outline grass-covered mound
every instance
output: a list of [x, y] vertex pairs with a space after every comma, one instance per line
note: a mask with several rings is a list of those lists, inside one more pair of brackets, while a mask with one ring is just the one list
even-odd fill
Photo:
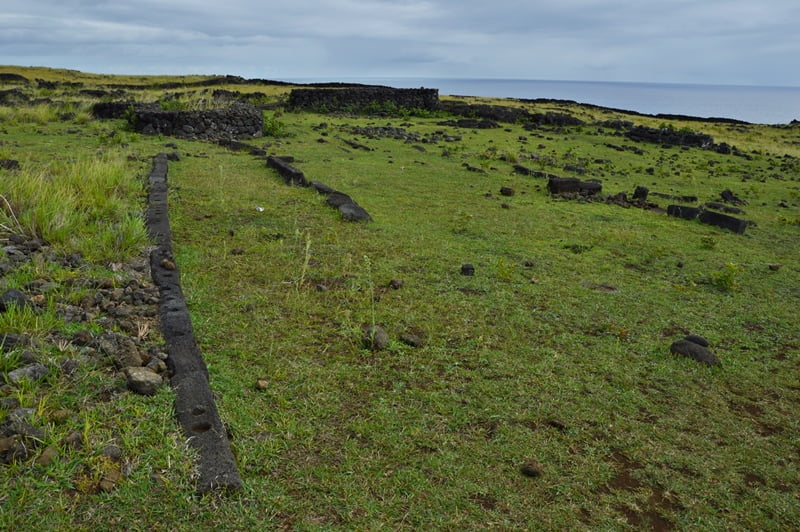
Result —
[[[7, 269], [2, 287], [25, 291], [31, 280], [56, 283], [24, 321], [6, 313], [5, 330], [30, 336], [49, 377], [4, 388], [3, 423], [15, 408], [31, 408], [29, 423], [45, 433], [29, 456], [2, 466], [2, 522], [14, 528], [248, 528], [624, 528], [787, 528], [799, 520], [798, 332], [800, 201], [800, 133], [796, 127], [671, 121], [561, 103], [457, 100], [522, 108], [532, 115], [561, 114], [579, 118], [583, 125], [500, 123], [500, 127], [476, 130], [459, 116], [380, 109], [382, 116], [282, 112], [288, 87], [235, 85], [157, 89], [145, 78], [141, 90], [126, 88], [126, 99], [197, 102], [222, 89], [232, 93], [262, 92], [268, 136], [245, 141], [271, 155], [289, 156], [306, 177], [349, 195], [372, 216], [371, 223], [349, 223], [313, 188], [291, 187], [259, 157], [207, 142], [144, 136], [129, 131], [126, 120], [94, 121], [86, 111], [97, 98], [79, 92], [116, 83], [87, 76], [83, 86], [17, 86], [30, 100], [0, 108], [0, 159], [18, 160], [19, 169], [1, 170], [4, 182], [34, 183], [45, 171], [53, 184], [73, 182], [59, 169], [115, 161], [140, 184], [156, 151], [178, 151], [169, 169], [172, 230], [185, 294], [245, 485], [243, 493], [193, 498], [192, 459], [171, 414], [171, 396], [167, 387], [151, 398], [130, 394], [112, 365], [91, 357], [74, 338], [84, 328], [97, 337], [109, 323], [101, 310], [89, 322], [66, 323], [57, 309], [91, 295], [91, 284], [65, 281], [92, 276], [127, 282], [112, 245], [139, 242], [133, 236], [99, 237], [103, 232], [122, 231], [144, 207], [138, 190], [91, 182], [86, 192], [104, 190], [90, 206], [73, 207], [81, 229], [61, 238], [44, 233], [47, 223], [26, 222], [26, 200], [6, 188], [3, 225], [44, 239], [64, 256], [80, 252], [87, 262], [79, 267], [37, 259]], [[750, 223], [743, 235], [665, 214], [669, 204], [735, 206]], [[621, 122], [658, 129], [706, 134], [736, 150], [669, 147], [629, 139]], [[602, 198], [581, 196], [551, 197], [544, 174], [602, 181]], [[704, 336], [720, 364], [712, 367], [670, 352], [670, 346], [690, 333]], [[388, 332], [388, 346], [376, 351], [364, 344], [364, 329], [375, 324]], [[642, 185], [650, 190], [646, 202], [618, 201]], [[20, 365], [20, 349], [3, 354], [4, 373]], [[57, 83], [62, 73], [12, 71]], [[103, 202], [117, 196], [131, 203], [108, 213]], [[72, 374], [55, 370], [66, 357], [79, 362]], [[46, 466], [36, 462], [47, 447], [58, 453]], [[37, 97], [45, 116], [29, 113]], [[723, 201], [725, 190], [745, 204]], [[474, 275], [461, 275], [465, 263], [474, 266]], [[66, 187], [41, 192], [42, 201]]]

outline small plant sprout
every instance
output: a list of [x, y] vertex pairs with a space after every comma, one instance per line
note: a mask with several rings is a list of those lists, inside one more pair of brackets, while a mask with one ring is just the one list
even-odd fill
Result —
[[140, 342], [147, 338], [149, 334], [150, 330], [150, 325], [148, 322], [140, 321], [137, 324], [137, 340]]

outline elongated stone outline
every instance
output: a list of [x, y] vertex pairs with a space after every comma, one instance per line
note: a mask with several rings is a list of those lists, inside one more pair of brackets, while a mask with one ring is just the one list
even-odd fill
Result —
[[166, 153], [159, 153], [153, 159], [153, 167], [148, 179], [149, 186], [147, 220], [149, 234], [156, 246], [150, 253], [151, 275], [160, 292], [159, 309], [162, 333], [165, 339], [168, 355], [167, 364], [172, 373], [170, 383], [174, 391], [176, 415], [188, 439], [189, 444], [198, 452], [198, 464], [199, 476], [196, 491], [203, 493], [215, 490], [238, 490], [242, 488], [242, 483], [224, 426], [221, 421], [209, 383], [208, 372], [195, 338], [188, 310], [180, 284], [180, 275], [173, 255], [171, 230], [169, 222], [167, 192], [167, 179], [168, 161]]

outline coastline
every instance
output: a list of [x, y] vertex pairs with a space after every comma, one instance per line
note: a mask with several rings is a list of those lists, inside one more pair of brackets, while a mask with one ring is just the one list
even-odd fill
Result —
[[[800, 87], [783, 87], [660, 83], [505, 79], [412, 78], [364, 77], [346, 77], [338, 79], [339, 83], [377, 85], [405, 88], [431, 87], [439, 89], [441, 95], [515, 99], [539, 101], [553, 100], [578, 103], [621, 112], [668, 118], [677, 117], [685, 119], [744, 122], [758, 124], [787, 124], [800, 118]], [[292, 83], [314, 84], [331, 81], [325, 78], [293, 78]]]

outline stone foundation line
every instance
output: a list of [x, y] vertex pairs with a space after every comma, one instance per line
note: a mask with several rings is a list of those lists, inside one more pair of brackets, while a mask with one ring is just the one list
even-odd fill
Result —
[[175, 408], [177, 417], [188, 439], [189, 444], [198, 452], [199, 479], [196, 490], [201, 493], [217, 490], [237, 490], [242, 488], [242, 483], [224, 426], [221, 421], [209, 383], [207, 369], [195, 338], [184, 296], [181, 289], [179, 271], [174, 259], [168, 213], [167, 190], [167, 154], [161, 153], [154, 157], [153, 167], [148, 179], [149, 197], [147, 216], [148, 231], [156, 246], [150, 254], [151, 276], [160, 293], [159, 311], [162, 331], [168, 351], [167, 364], [172, 373], [170, 382], [175, 394]]

